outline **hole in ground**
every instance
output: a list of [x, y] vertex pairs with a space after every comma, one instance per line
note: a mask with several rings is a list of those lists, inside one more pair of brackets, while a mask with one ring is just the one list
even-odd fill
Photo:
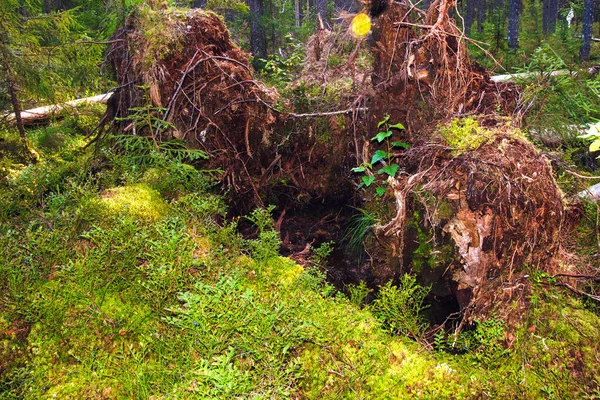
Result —
[[[376, 296], [378, 288], [374, 271], [378, 268], [388, 268], [381, 261], [373, 260], [364, 252], [348, 246], [348, 226], [351, 219], [357, 212], [355, 208], [339, 202], [314, 201], [294, 208], [276, 209], [273, 214], [273, 218], [279, 231], [282, 242], [280, 254], [291, 258], [303, 265], [308, 265], [316, 248], [327, 242], [334, 242], [333, 250], [327, 259], [327, 279], [336, 289], [347, 293], [347, 286], [351, 284], [356, 285], [363, 281], [372, 290], [365, 302], [370, 303]], [[451, 282], [443, 276], [444, 269], [424, 269], [419, 274], [419, 284], [433, 286], [425, 301], [428, 306], [424, 314], [431, 327], [443, 324], [448, 317], [460, 311], [459, 303], [451, 287]], [[237, 227], [245, 238], [256, 238], [256, 227], [242, 217]], [[415, 249], [410, 245], [405, 249], [409, 255], [403, 260], [406, 264], [412, 260], [410, 255]], [[398, 274], [391, 274], [392, 279], [398, 279]]]

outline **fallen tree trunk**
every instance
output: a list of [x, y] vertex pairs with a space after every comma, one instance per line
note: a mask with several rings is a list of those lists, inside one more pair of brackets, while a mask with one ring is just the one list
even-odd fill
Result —
[[[24, 125], [31, 125], [42, 124], [60, 116], [64, 111], [87, 104], [106, 104], [113, 94], [112, 91], [104, 94], [94, 96], [70, 101], [63, 103], [39, 107], [21, 111], [21, 118]], [[6, 115], [6, 119], [7, 123], [14, 124], [16, 119], [14, 113]]]

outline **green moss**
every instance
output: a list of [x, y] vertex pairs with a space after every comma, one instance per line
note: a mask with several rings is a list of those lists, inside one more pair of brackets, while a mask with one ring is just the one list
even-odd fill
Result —
[[453, 258], [455, 254], [455, 249], [453, 243], [449, 243], [439, 246], [434, 246], [433, 230], [424, 226], [421, 214], [418, 210], [415, 210], [407, 221], [407, 226], [416, 236], [416, 241], [418, 245], [411, 255], [411, 263], [414, 271], [418, 274], [424, 272], [426, 268], [433, 269], [440, 267], [446, 267]]
[[101, 199], [102, 204], [106, 206], [108, 213], [114, 215], [120, 215], [124, 212], [141, 220], [152, 221], [156, 220], [165, 215], [168, 209], [167, 205], [158, 192], [143, 184], [124, 186], [111, 189], [105, 191]]
[[506, 120], [505, 124], [492, 129], [484, 128], [480, 126], [478, 120], [472, 117], [458, 118], [451, 121], [450, 123], [440, 127], [438, 131], [452, 149], [454, 156], [458, 156], [468, 151], [474, 150], [496, 138], [499, 135], [509, 136], [526, 141], [526, 136], [518, 129], [516, 129], [511, 125], [510, 120]]
[[494, 134], [490, 131], [480, 127], [478, 121], [470, 117], [465, 118], [459, 118], [452, 120], [449, 124], [444, 126], [439, 129], [439, 132], [453, 150], [454, 155], [460, 155], [467, 151], [476, 149], [494, 137]]

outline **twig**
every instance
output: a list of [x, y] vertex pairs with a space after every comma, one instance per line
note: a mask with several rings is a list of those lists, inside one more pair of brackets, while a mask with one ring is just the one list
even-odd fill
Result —
[[598, 302], [600, 302], [600, 296], [594, 295], [587, 293], [575, 288], [572, 286], [566, 283], [559, 283], [557, 285], [566, 287], [572, 291], [577, 294], [586, 296]]
[[600, 179], [600, 176], [588, 176], [582, 175], [568, 169], [565, 169], [565, 171], [577, 177], [584, 179]]
[[249, 136], [249, 129], [251, 120], [249, 117], [246, 122], [245, 131], [245, 141], [247, 153], [250, 158], [254, 158], [253, 157], [250, 147]]
[[595, 281], [600, 282], [600, 276], [596, 275], [575, 274], [563, 273], [559, 273], [552, 276], [551, 275], [552, 278], [561, 277], [567, 277], [583, 279], [587, 279]]
[[311, 113], [301, 114], [293, 113], [289, 113], [288, 115], [294, 118], [308, 118], [326, 116], [337, 115], [344, 114], [356, 111], [361, 111], [365, 112], [368, 111], [368, 107], [362, 107], [358, 108], [352, 108], [344, 110], [334, 111], [329, 112]]

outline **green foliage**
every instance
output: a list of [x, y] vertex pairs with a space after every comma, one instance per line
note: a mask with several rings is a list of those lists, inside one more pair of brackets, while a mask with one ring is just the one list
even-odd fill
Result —
[[110, 189], [104, 192], [102, 196], [102, 204], [106, 206], [108, 210], [108, 214], [113, 213], [117, 215], [127, 214], [133, 216], [142, 220], [155, 221], [164, 216], [167, 210], [167, 206], [160, 196], [160, 194], [154, 190], [143, 184], [126, 186]]
[[249, 241], [253, 257], [259, 260], [263, 261], [278, 255], [281, 242], [278, 232], [274, 229], [274, 225], [271, 214], [275, 207], [272, 205], [265, 209], [261, 208], [255, 209], [249, 216], [245, 217], [259, 228], [258, 239], [252, 240]]
[[348, 297], [351, 303], [359, 307], [363, 304], [371, 290], [368, 287], [364, 281], [362, 281], [357, 285], [350, 284], [346, 286], [346, 288], [348, 293]]
[[[364, 186], [368, 188], [376, 181], [376, 177], [373, 173], [374, 165], [380, 163], [384, 166], [378, 170], [375, 175], [382, 175], [393, 178], [395, 177], [399, 169], [399, 165], [391, 163], [393, 155], [392, 148], [396, 148], [405, 149], [409, 147], [407, 143], [390, 140], [393, 134], [392, 129], [399, 130], [405, 130], [404, 126], [400, 123], [392, 124], [389, 123], [390, 116], [386, 115], [378, 124], [378, 129], [383, 129], [370, 140], [377, 141], [380, 145], [383, 141], [387, 146], [387, 150], [376, 150], [370, 162], [364, 162], [359, 166], [352, 169], [352, 172], [359, 173], [367, 173], [361, 178], [362, 182], [358, 185], [359, 189]], [[386, 190], [383, 186], [376, 186], [376, 195], [380, 197], [385, 194]]]
[[376, 216], [364, 209], [357, 208], [355, 209], [359, 212], [350, 217], [344, 237], [347, 242], [347, 247], [356, 255], [361, 254], [364, 250], [366, 237], [372, 226], [374, 226], [377, 222]]
[[415, 339], [420, 340], [427, 326], [423, 319], [422, 313], [428, 306], [424, 304], [425, 298], [429, 292], [430, 288], [421, 286], [416, 282], [416, 277], [406, 274], [401, 278], [398, 286], [393, 285], [391, 281], [381, 287], [377, 297], [369, 307], [375, 316], [383, 325], [387, 329], [394, 334], [410, 336]]
[[448, 125], [440, 127], [439, 132], [453, 150], [453, 154], [456, 156], [477, 148], [484, 144], [494, 137], [494, 133], [479, 126], [479, 122], [475, 119], [471, 117], [466, 117], [468, 118], [453, 119]]
[[318, 247], [312, 249], [313, 261], [324, 269], [326, 268], [327, 260], [333, 251], [333, 247], [334, 243], [332, 240], [328, 242], [324, 242]]
[[[455, 348], [465, 345], [465, 352], [452, 350], [453, 337], [437, 339], [444, 352], [430, 353], [417, 343], [388, 333], [392, 331], [418, 337], [425, 325], [420, 315], [427, 290], [417, 285], [414, 277], [404, 276], [398, 286], [386, 285], [373, 305], [359, 308], [369, 290], [364, 283], [348, 287], [349, 299], [336, 293], [319, 267], [304, 268], [278, 255], [277, 236], [260, 236], [274, 231], [269, 209], [254, 211], [249, 217], [260, 232], [256, 241], [243, 240], [237, 233], [236, 223], [224, 221], [225, 208], [222, 197], [209, 193], [210, 183], [203, 173], [176, 161], [139, 166], [108, 146], [82, 153], [72, 161], [61, 158], [66, 149], [77, 144], [66, 141], [62, 149], [47, 148], [36, 166], [21, 166], [0, 183], [0, 299], [0, 398], [203, 398], [308, 398], [331, 399], [360, 397], [377, 399], [392, 398], [543, 398], [550, 393], [567, 398], [579, 398], [595, 389], [595, 357], [598, 353], [598, 317], [581, 303], [549, 287], [534, 288], [526, 323], [509, 353], [502, 346], [504, 327], [499, 319], [481, 322], [475, 330], [464, 331]], [[135, 187], [126, 205], [149, 194], [150, 202], [167, 208], [150, 224], [122, 208], [116, 214], [99, 205], [108, 187]], [[330, 243], [316, 252], [324, 259], [331, 248]], [[159, 188], [163, 179], [176, 189]], [[534, 334], [524, 328], [535, 325]]]
[[291, 34], [286, 34], [285, 37], [288, 56], [284, 56], [277, 54], [272, 54], [265, 60], [260, 60], [264, 62], [264, 66], [260, 72], [263, 77], [269, 82], [277, 86], [283, 86], [288, 84], [292, 81], [297, 78], [298, 73], [305, 56], [304, 44], [298, 40]]
[[[0, 61], [3, 71], [7, 66], [12, 71], [10, 79], [15, 80], [16, 86], [24, 92], [20, 97], [33, 100], [54, 103], [107, 90], [111, 83], [102, 78], [101, 71], [97, 66], [103, 58], [101, 45], [89, 43], [97, 33], [91, 26], [85, 24], [90, 21], [85, 17], [93, 14], [93, 10], [72, 8], [65, 10], [45, 10], [40, 1], [28, 1], [6, 0], [0, 3]], [[1, 90], [0, 95], [0, 110], [9, 108], [9, 101], [6, 90]], [[8, 81], [1, 78], [0, 87], [6, 89]], [[72, 44], [81, 41], [88, 41], [88, 44]], [[91, 3], [97, 6], [97, 2], [88, 2], [88, 6], [92, 9]], [[102, 8], [102, 14], [106, 11]]]
[[545, 47], [536, 50], [532, 56], [530, 64], [520, 71], [534, 74], [527, 78], [519, 79], [519, 83], [523, 88], [523, 102], [530, 110], [526, 118], [526, 123], [533, 137], [542, 140], [545, 136], [558, 139], [558, 145], [568, 154], [583, 150], [585, 143], [577, 136], [581, 135], [580, 126], [587, 124], [593, 124], [600, 119], [600, 80], [581, 74], [564, 73], [553, 76], [549, 73], [558, 70], [570, 70], [574, 67], [569, 65], [551, 48]]
[[[471, 43], [469, 47], [471, 56], [477, 61], [489, 69], [496, 68], [496, 60], [499, 60], [508, 72], [517, 70], [529, 64], [532, 60], [536, 51], [541, 48], [550, 48], [555, 49], [558, 56], [570, 63], [578, 63], [581, 43], [581, 25], [574, 23], [569, 27], [566, 21], [566, 15], [572, 7], [578, 19], [582, 17], [582, 3], [570, 3], [560, 11], [557, 17], [555, 29], [551, 34], [544, 34], [542, 27], [542, 2], [538, 0], [523, 0], [520, 14], [518, 48], [514, 50], [508, 48], [507, 37], [509, 9], [508, 1], [502, 5], [496, 5], [487, 14], [481, 27], [473, 27], [471, 38], [487, 43], [488, 46]], [[495, 60], [488, 56], [490, 52]]]
[[589, 147], [589, 152], [592, 153], [596, 152], [600, 152], [600, 122], [593, 125], [590, 125], [588, 129], [586, 134], [579, 136], [579, 138], [591, 140], [592, 141]]

